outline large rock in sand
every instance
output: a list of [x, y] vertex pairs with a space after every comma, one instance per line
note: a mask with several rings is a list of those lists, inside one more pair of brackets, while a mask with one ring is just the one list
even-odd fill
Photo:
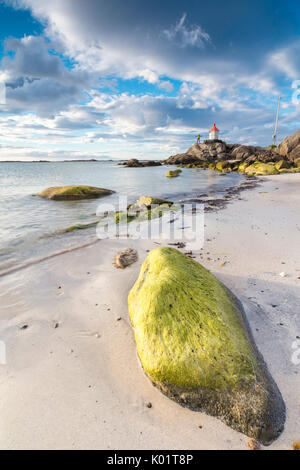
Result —
[[113, 193], [115, 192], [107, 189], [89, 186], [74, 185], [72, 186], [65, 186], [51, 187], [46, 189], [39, 193], [39, 196], [47, 199], [54, 200], [77, 200], [95, 198], [99, 198]]
[[229, 290], [204, 268], [198, 263], [172, 248], [157, 248], [149, 254], [142, 267], [139, 277], [129, 295], [129, 314], [134, 329], [139, 359], [144, 370], [154, 385], [170, 398], [193, 410], [202, 411], [219, 418], [233, 428], [267, 444], [277, 438], [283, 429], [285, 417], [285, 407], [279, 391], [268, 372], [262, 358], [256, 349], [246, 323], [241, 305]]
[[276, 168], [275, 163], [263, 163], [259, 161], [257, 161], [252, 164], [248, 166], [244, 169], [244, 173], [248, 175], [260, 176], [267, 175], [274, 175], [279, 174], [279, 172]]
[[283, 156], [288, 157], [289, 160], [295, 160], [299, 158], [300, 158], [300, 129], [291, 135], [286, 137], [279, 145], [277, 149], [277, 152]]

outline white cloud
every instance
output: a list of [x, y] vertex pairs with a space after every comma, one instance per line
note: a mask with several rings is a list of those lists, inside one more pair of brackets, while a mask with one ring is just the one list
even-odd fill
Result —
[[165, 29], [163, 32], [167, 39], [184, 48], [190, 46], [198, 47], [203, 48], [205, 44], [211, 42], [209, 34], [204, 31], [200, 25], [187, 26], [186, 23], [187, 14], [184, 12], [179, 21], [175, 25], [168, 29]]
[[163, 80], [159, 82], [158, 87], [161, 89], [165, 90], [167, 92], [172, 92], [174, 88], [173, 84], [168, 80]]
[[[123, 156], [133, 150], [138, 151], [141, 142], [148, 142], [143, 151], [152, 157], [158, 149], [166, 148], [163, 141], [173, 140], [174, 146], [184, 151], [196, 129], [206, 129], [214, 118], [228, 140], [268, 141], [269, 135], [261, 124], [273, 122], [273, 100], [279, 92], [278, 74], [282, 74], [289, 79], [299, 76], [299, 43], [295, 42], [283, 48], [278, 46], [272, 50], [260, 48], [253, 59], [243, 47], [233, 54], [234, 45], [215, 44], [218, 34], [209, 28], [209, 21], [203, 16], [206, 32], [199, 17], [193, 25], [188, 21], [191, 17], [175, 6], [163, 17], [160, 13], [161, 4], [157, 2], [154, 7], [148, 2], [118, 2], [119, 8], [115, 9], [115, 3], [102, 0], [53, 0], [47, 3], [36, 0], [14, 0], [14, 4], [31, 9], [33, 15], [45, 24], [45, 38], [32, 36], [8, 41], [7, 46], [15, 55], [6, 58], [3, 63], [6, 78], [10, 80], [7, 106], [0, 109], [8, 113], [22, 114], [22, 120], [8, 121], [4, 136], [8, 141], [10, 128], [12, 139], [26, 142], [29, 138], [37, 145], [47, 145], [47, 140], [60, 147], [69, 145], [70, 140], [85, 151], [85, 146], [89, 147], [90, 155], [97, 155], [100, 147], [109, 155]], [[126, 79], [138, 78], [152, 84], [162, 96], [136, 96], [130, 93], [119, 93], [116, 77]], [[171, 79], [183, 82], [177, 96], [168, 96], [159, 90], [169, 93], [175, 91]], [[69, 57], [75, 66], [71, 69], [65, 66], [64, 57]], [[25, 117], [24, 112], [36, 113], [36, 120]]]
[[270, 54], [268, 63], [271, 68], [276, 69], [284, 74], [292, 80], [296, 79], [300, 79], [300, 41], [296, 41], [286, 47], [282, 48], [276, 50]]

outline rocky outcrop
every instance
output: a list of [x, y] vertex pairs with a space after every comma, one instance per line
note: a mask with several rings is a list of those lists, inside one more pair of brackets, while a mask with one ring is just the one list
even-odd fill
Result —
[[165, 162], [165, 164], [194, 164], [203, 162], [210, 163], [222, 161], [228, 161], [233, 160], [237, 162], [246, 161], [252, 163], [258, 160], [264, 163], [282, 160], [283, 157], [272, 148], [266, 148], [233, 144], [235, 145], [229, 145], [224, 142], [220, 142], [214, 143], [209, 144], [204, 143], [200, 144], [195, 144], [188, 149], [186, 153], [169, 157]]
[[200, 161], [207, 162], [212, 162], [216, 160], [227, 160], [229, 155], [226, 143], [222, 142], [218, 142], [216, 143], [208, 144], [202, 143], [193, 145], [188, 149], [186, 153], [173, 156], [169, 157], [165, 162], [167, 164], [177, 164], [196, 163]]
[[126, 167], [148, 167], [157, 166], [161, 166], [161, 163], [156, 161], [154, 161], [140, 162], [140, 161], [136, 159], [132, 159], [120, 164]]
[[293, 161], [299, 158], [300, 158], [300, 129], [293, 134], [285, 138], [279, 145], [277, 149], [278, 153], [283, 156], [288, 158], [289, 160]]
[[51, 200], [78, 200], [85, 199], [98, 198], [109, 195], [114, 193], [114, 191], [106, 189], [96, 187], [79, 185], [74, 185], [70, 186], [65, 186], [51, 187], [46, 189], [39, 193], [39, 196]]
[[219, 418], [231, 427], [267, 445], [277, 438], [283, 429], [285, 418], [285, 407], [279, 391], [255, 346], [246, 322], [241, 304], [226, 287], [201, 265], [173, 248], [164, 247], [151, 251], [143, 265], [139, 277], [129, 295], [129, 315], [134, 330], [138, 355], [143, 369], [154, 385], [170, 398], [184, 406], [196, 411], [202, 411]]
[[247, 166], [244, 171], [245, 174], [250, 175], [258, 176], [269, 175], [274, 175], [279, 173], [279, 172], [276, 168], [275, 164], [271, 162], [267, 163], [263, 163], [259, 161]]

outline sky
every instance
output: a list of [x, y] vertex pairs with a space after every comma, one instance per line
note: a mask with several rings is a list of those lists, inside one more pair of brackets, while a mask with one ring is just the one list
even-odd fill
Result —
[[225, 1], [179, 0], [108, 0], [0, 0], [0, 160], [117, 159], [162, 159], [187, 150], [196, 140], [195, 135], [208, 138], [208, 131], [214, 122], [220, 130], [220, 138], [226, 142], [266, 146], [271, 144], [278, 96], [281, 96], [278, 142], [300, 127], [300, 0], [229, 0]]

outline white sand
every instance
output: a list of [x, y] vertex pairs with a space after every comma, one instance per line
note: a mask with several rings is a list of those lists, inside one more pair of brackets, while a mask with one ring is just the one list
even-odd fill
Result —
[[[113, 241], [101, 241], [95, 245], [62, 255], [0, 279], [0, 340], [5, 341], [7, 348], [7, 365], [0, 365], [0, 448], [5, 449], [189, 449], [246, 449], [247, 437], [231, 429], [217, 419], [185, 409], [162, 395], [145, 377], [137, 359], [133, 332], [128, 320], [127, 295], [136, 278], [147, 249], [157, 246], [150, 241], [117, 240]], [[293, 440], [300, 438], [300, 366], [292, 363], [292, 343], [300, 333], [300, 233], [300, 174], [268, 177], [259, 188], [242, 193], [242, 200], [233, 201], [224, 211], [205, 214], [206, 229], [204, 250], [206, 254], [203, 264], [221, 279], [242, 301], [256, 341], [281, 391], [287, 407], [287, 417], [285, 429], [281, 437], [268, 448], [290, 449]], [[115, 252], [127, 247], [137, 248], [139, 255], [139, 262], [124, 270], [117, 270], [112, 264]], [[288, 275], [283, 278], [278, 275], [283, 271]], [[145, 405], [152, 402], [152, 409]], [[26, 324], [28, 329], [19, 329]]]

